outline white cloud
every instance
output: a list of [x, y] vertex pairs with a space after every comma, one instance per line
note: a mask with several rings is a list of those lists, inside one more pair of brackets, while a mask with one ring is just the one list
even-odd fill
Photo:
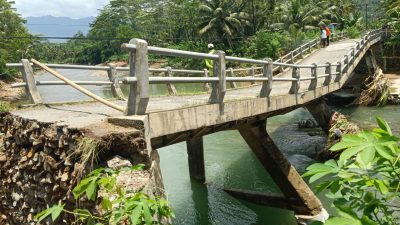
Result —
[[98, 14], [98, 10], [104, 7], [110, 0], [15, 0], [15, 4], [14, 7], [17, 8], [17, 12], [21, 14], [23, 17], [34, 16], [43, 16], [47, 15], [58, 16], [64, 16], [74, 18], [81, 18], [91, 16], [95, 16]]

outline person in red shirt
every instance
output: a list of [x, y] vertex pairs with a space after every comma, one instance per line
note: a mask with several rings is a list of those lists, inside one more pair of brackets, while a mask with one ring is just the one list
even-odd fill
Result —
[[330, 30], [327, 26], [324, 26], [324, 28], [326, 32], [327, 37], [326, 42], [327, 40], [327, 46], [329, 46], [330, 42], [331, 31]]

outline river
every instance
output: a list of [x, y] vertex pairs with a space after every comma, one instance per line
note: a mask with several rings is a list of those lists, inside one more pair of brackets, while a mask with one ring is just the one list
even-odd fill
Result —
[[[207, 184], [201, 185], [190, 180], [185, 143], [180, 143], [159, 149], [161, 160], [161, 167], [166, 193], [176, 215], [173, 224], [204, 225], [208, 224], [231, 225], [261, 224], [266, 225], [297, 225], [292, 211], [261, 206], [239, 200], [228, 195], [221, 189], [226, 188], [239, 188], [256, 191], [263, 191], [279, 193], [279, 190], [237, 131], [225, 131], [205, 136], [204, 140], [206, 176]], [[297, 167], [303, 168], [313, 161], [307, 156], [312, 156], [316, 150], [321, 148], [326, 139], [320, 130], [298, 129], [297, 122], [312, 117], [305, 109], [298, 109], [284, 115], [269, 118], [267, 122], [267, 129], [280, 149], [291, 161]], [[334, 108], [346, 115], [349, 119], [365, 129], [375, 126], [374, 118], [378, 115], [388, 121], [395, 133], [400, 134], [400, 106], [387, 106], [381, 108], [369, 107]], [[46, 102], [58, 102], [85, 100], [89, 99], [68, 86], [40, 86], [39, 90]], [[107, 80], [105, 74], [98, 73], [90, 75], [85, 71], [59, 70], [73, 80]], [[108, 87], [89, 86], [88, 89], [99, 95], [110, 97], [111, 93]], [[165, 95], [167, 90], [164, 85], [151, 85], [152, 95]], [[182, 91], [193, 92], [201, 90], [201, 85], [179, 85], [177, 90]], [[37, 80], [55, 80], [49, 74], [40, 75]], [[320, 196], [326, 207], [330, 204]]]

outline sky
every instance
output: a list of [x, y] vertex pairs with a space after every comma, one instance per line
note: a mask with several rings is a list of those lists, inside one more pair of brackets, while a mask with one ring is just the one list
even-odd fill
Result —
[[43, 16], [50, 15], [59, 17], [63, 16], [73, 18], [82, 18], [92, 16], [96, 16], [99, 9], [103, 8], [110, 0], [14, 0], [15, 2], [14, 7], [16, 8], [18, 13], [22, 15], [22, 17], [37, 16]]

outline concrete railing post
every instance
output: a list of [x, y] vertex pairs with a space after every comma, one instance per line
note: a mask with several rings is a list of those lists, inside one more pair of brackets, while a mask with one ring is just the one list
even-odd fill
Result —
[[303, 47], [302, 44], [299, 48], [300, 53], [299, 53], [301, 58], [303, 59]]
[[[204, 83], [203, 86], [203, 90], [206, 91], [210, 91], [210, 85], [208, 83]], [[209, 73], [208, 69], [204, 69], [203, 72], [204, 70], [204, 76], [205, 78], [209, 77]]]
[[147, 42], [143, 40], [139, 39], [133, 39], [128, 43], [136, 45], [136, 49], [129, 52], [129, 77], [137, 77], [137, 82], [129, 85], [130, 89], [126, 111], [126, 115], [145, 115], [149, 99], [149, 78], [148, 59], [148, 55]]
[[28, 59], [23, 59], [21, 61], [22, 65], [21, 69], [23, 81], [26, 83], [25, 87], [25, 91], [27, 96], [31, 103], [37, 104], [41, 104], [42, 103], [42, 99], [36, 85], [36, 81], [34, 77], [34, 74], [33, 69]]
[[[230, 75], [231, 77], [235, 77], [234, 71], [233, 68], [229, 68]], [[236, 82], [230, 82], [231, 89], [232, 88], [237, 88], [237, 86]]]
[[273, 74], [273, 63], [271, 59], [270, 60], [269, 58], [268, 63], [263, 65], [263, 76], [264, 78], [268, 78], [268, 81], [264, 81], [262, 85], [262, 88], [260, 92], [260, 97], [267, 97], [269, 100], [269, 96], [272, 90]]
[[112, 82], [111, 86], [111, 90], [113, 95], [113, 97], [120, 99], [125, 99], [125, 98], [120, 86], [118, 77], [117, 76], [117, 72], [115, 64], [108, 64], [109, 68], [107, 71], [108, 77], [111, 82]]
[[353, 64], [355, 60], [355, 55], [356, 57], [355, 52], [355, 48], [353, 48], [355, 47], [351, 48], [351, 52], [352, 50], [351, 55], [351, 59], [352, 57], [351, 63]]
[[326, 76], [324, 81], [323, 85], [329, 85], [331, 82], [332, 78], [332, 74], [331, 63], [329, 62], [325, 63], [327, 64], [325, 68], [325, 74], [329, 76]]
[[342, 65], [343, 73], [346, 71], [346, 73], [349, 69], [349, 56], [347, 55], [344, 56], [345, 60], [344, 58], [344, 64]]
[[[250, 71], [250, 75], [253, 79], [255, 75], [255, 70], [254, 66], [252, 66]], [[251, 81], [251, 83], [252, 85], [256, 83], [257, 82]]]
[[297, 79], [292, 81], [292, 85], [289, 91], [289, 94], [297, 94], [300, 87], [300, 68], [296, 67], [295, 66], [292, 70], [292, 78]]
[[312, 64], [313, 67], [311, 69], [311, 75], [313, 78], [310, 83], [309, 88], [308, 86], [308, 90], [315, 90], [317, 86], [318, 81], [317, 72], [317, 64], [315, 63]]
[[210, 97], [209, 102], [213, 104], [218, 103], [220, 106], [220, 113], [223, 114], [223, 103], [226, 91], [226, 71], [225, 56], [225, 52], [221, 51], [217, 51], [218, 59], [214, 61], [214, 74], [219, 76], [218, 77], [218, 83], [214, 85], [212, 85], [212, 92]]
[[291, 53], [290, 58], [291, 56], [290, 60], [291, 64], [294, 64], [295, 59], [294, 58], [294, 51], [291, 51]]
[[[284, 67], [283, 66], [279, 66], [279, 70], [281, 74], [282, 73], [284, 72]], [[284, 60], [281, 56], [280, 58], [280, 62], [283, 63], [284, 63]]]
[[336, 72], [336, 76], [334, 82], [339, 82], [341, 80], [342, 76], [342, 64], [340, 61], [337, 63]]
[[[169, 82], [166, 84], [168, 89], [169, 94], [173, 95], [177, 95], [178, 93], [174, 84]], [[170, 67], [166, 67], [166, 71], [167, 69], [165, 76], [168, 77], [173, 77], [173, 75], [172, 68]]]

